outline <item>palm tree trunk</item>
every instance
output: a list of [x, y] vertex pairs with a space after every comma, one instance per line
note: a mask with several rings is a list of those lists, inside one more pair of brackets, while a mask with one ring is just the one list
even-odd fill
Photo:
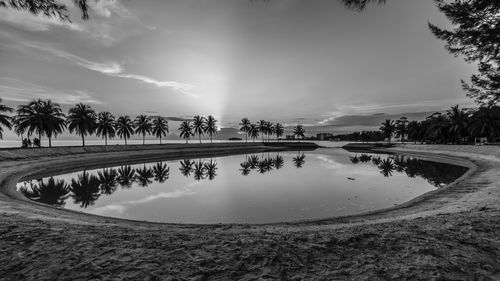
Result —
[[201, 145], [201, 134], [199, 134], [199, 141]]
[[162, 143], [161, 133], [159, 139], [160, 137], [160, 146]]
[[105, 146], [107, 146], [107, 135], [105, 133]]
[[82, 146], [85, 147], [85, 143], [84, 134], [83, 133], [81, 134], [82, 140]]
[[245, 136], [245, 141], [248, 142], [248, 132]]
[[49, 147], [51, 147], [51, 135], [49, 138]]
[[127, 137], [125, 136], [124, 135], [125, 145], [127, 145]]
[[41, 132], [40, 131], [38, 132], [39, 138], [38, 137], [39, 142], [41, 148]]
[[143, 132], [143, 145], [145, 145], [145, 134]]
[[212, 144], [213, 142], [213, 137], [211, 133], [210, 135], [210, 140]]

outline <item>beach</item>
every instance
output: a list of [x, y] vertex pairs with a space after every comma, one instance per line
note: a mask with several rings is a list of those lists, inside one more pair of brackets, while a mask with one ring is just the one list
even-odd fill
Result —
[[500, 146], [415, 145], [407, 144], [380, 150], [469, 167], [469, 171], [450, 186], [423, 195], [399, 206], [354, 216], [262, 225], [232, 224], [200, 225], [150, 223], [102, 217], [55, 208], [30, 201], [15, 191], [15, 184], [23, 178], [94, 167], [111, 166], [118, 163], [138, 163], [145, 160], [170, 159], [192, 156], [214, 156], [281, 149], [262, 144], [233, 144], [114, 146], [106, 148], [101, 146], [42, 149], [13, 149], [0, 151], [0, 256], [0, 280], [242, 280], [496, 280], [500, 279]]

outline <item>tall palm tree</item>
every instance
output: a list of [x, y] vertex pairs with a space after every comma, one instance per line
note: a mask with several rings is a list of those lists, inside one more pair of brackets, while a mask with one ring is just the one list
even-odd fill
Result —
[[57, 137], [58, 134], [62, 133], [66, 126], [66, 122], [64, 118], [65, 117], [59, 104], [54, 103], [50, 100], [45, 100], [37, 99], [39, 100], [34, 100], [27, 104], [18, 106], [16, 118], [16, 130], [28, 133], [28, 136], [34, 133], [38, 133], [38, 140], [41, 140], [42, 135], [48, 136], [49, 141], [49, 147], [51, 147], [51, 143], [52, 137]]
[[12, 129], [12, 118], [9, 116], [2, 114], [4, 112], [11, 112], [14, 110], [13, 109], [7, 106], [2, 104], [2, 100], [0, 97], [0, 139], [4, 138], [3, 137], [3, 130], [2, 126], [4, 126], [8, 128], [8, 129]]
[[135, 125], [135, 133], [138, 134], [142, 134], [143, 140], [143, 145], [145, 145], [145, 138], [146, 134], [151, 134], [153, 126], [149, 118], [145, 115], [141, 115], [137, 116], [134, 123]]
[[437, 112], [426, 118], [425, 122], [426, 126], [426, 137], [430, 139], [435, 142], [441, 143], [446, 142], [449, 138], [449, 121], [447, 115]]
[[248, 136], [250, 131], [251, 125], [251, 123], [249, 119], [247, 118], [243, 118], [239, 124], [240, 126], [240, 131], [244, 132], [245, 134], [245, 140], [247, 143], [248, 139]]
[[79, 103], [69, 110], [67, 118], [67, 122], [70, 133], [76, 132], [77, 134], [81, 136], [82, 140], [82, 146], [85, 146], [85, 137], [87, 134], [90, 135], [94, 132], [97, 126], [97, 116], [94, 110], [88, 105], [82, 104], [84, 103]]
[[407, 117], [402, 117], [398, 120], [396, 120], [395, 127], [395, 131], [397, 136], [401, 138], [401, 142], [404, 142], [405, 136], [407, 135], [408, 127], [407, 129], [408, 124], [408, 120]]
[[210, 140], [212, 144], [213, 134], [214, 136], [217, 132], [217, 128], [216, 124], [217, 120], [211, 115], [209, 115], [206, 119], [205, 129], [205, 133], [206, 133], [210, 136]]
[[254, 143], [255, 141], [255, 139], [259, 137], [260, 129], [259, 131], [259, 126], [255, 124], [250, 124], [250, 129], [248, 130], [248, 134], [253, 140]]
[[186, 140], [186, 145], [191, 136], [194, 136], [193, 129], [193, 127], [190, 122], [190, 121], [186, 121], [188, 120], [182, 122], [178, 130], [180, 131], [180, 137]]
[[198, 134], [200, 145], [201, 143], [201, 134], [202, 136], [205, 130], [205, 118], [201, 116], [197, 115], [193, 117], [193, 125], [194, 135]]
[[417, 121], [410, 121], [408, 124], [407, 128], [408, 134], [408, 139], [414, 140], [416, 144], [417, 138], [418, 140], [421, 136], [421, 127], [419, 122]]
[[447, 112], [447, 116], [450, 123], [449, 132], [453, 134], [457, 141], [463, 141], [466, 136], [467, 132], [468, 122], [469, 117], [467, 111], [463, 109], [459, 109], [458, 105], [451, 107]]
[[381, 124], [380, 131], [382, 132], [385, 138], [389, 139], [389, 143], [391, 140], [391, 138], [395, 130], [395, 125], [393, 120], [387, 119], [382, 123]]
[[267, 134], [267, 121], [263, 120], [259, 120], [257, 124], [259, 132], [261, 133], [262, 138], [262, 142], [264, 142], [264, 135]]
[[267, 121], [265, 125], [265, 129], [267, 137], [267, 141], [269, 142], [269, 138], [274, 134], [274, 124], [271, 122]]
[[159, 138], [160, 139], [160, 143], [161, 145], [162, 137], [162, 136], [166, 136], [166, 135], [169, 131], [168, 121], [164, 118], [162, 117], [158, 117], [154, 119], [152, 123], [152, 134]]
[[100, 114], [99, 112], [97, 119], [96, 136], [100, 136], [105, 139], [105, 146], [107, 146], [108, 138], [108, 137], [111, 138], [115, 137], [116, 133], [115, 126], [115, 117], [109, 112], [101, 112]]
[[293, 134], [298, 138], [299, 138], [299, 143], [301, 139], [305, 138], [305, 130], [302, 125], [296, 125], [294, 128]]
[[481, 107], [473, 114], [471, 122], [469, 129], [472, 135], [475, 136], [493, 138], [500, 136], [500, 106], [494, 106], [492, 107]]
[[134, 124], [130, 118], [129, 116], [120, 116], [117, 120], [115, 124], [115, 127], [117, 135], [125, 140], [125, 145], [127, 145], [127, 139], [129, 139], [134, 133]]
[[275, 127], [274, 125], [274, 129], [278, 142], [279, 142], [280, 137], [283, 136], [284, 132], [284, 128], [282, 124], [278, 123], [276, 123]]

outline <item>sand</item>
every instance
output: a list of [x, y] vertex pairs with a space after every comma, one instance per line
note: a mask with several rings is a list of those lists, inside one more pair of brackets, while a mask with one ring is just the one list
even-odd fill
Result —
[[116, 164], [125, 161], [132, 163], [147, 159], [176, 158], [192, 155], [225, 154], [263, 151], [271, 148], [260, 145], [208, 145], [172, 146], [132, 146], [124, 151], [107, 151], [102, 148], [67, 148], [32, 150], [0, 150], [0, 280], [388, 280], [500, 280], [500, 146], [452, 146], [402, 145], [390, 150], [421, 157], [468, 166], [469, 172], [449, 187], [423, 195], [400, 206], [371, 213], [339, 218], [265, 225], [197, 225], [163, 224], [130, 221], [96, 216], [46, 206], [29, 201], [13, 190], [17, 181], [29, 175], [43, 176], [54, 172], [78, 170], [82, 168]]

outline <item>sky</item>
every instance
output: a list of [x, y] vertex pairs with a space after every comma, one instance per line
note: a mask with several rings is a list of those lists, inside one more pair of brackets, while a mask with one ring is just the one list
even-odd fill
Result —
[[300, 123], [315, 131], [341, 132], [379, 127], [377, 121], [404, 115], [420, 119], [433, 112], [445, 110], [453, 105], [472, 106], [473, 102], [466, 97], [460, 85], [460, 79], [467, 79], [476, 68], [445, 51], [443, 42], [435, 38], [426, 26], [428, 22], [444, 27], [451, 27], [445, 17], [439, 13], [432, 0], [388, 0], [385, 5], [373, 5], [361, 13], [345, 9], [337, 0], [280, 0], [262, 1], [240, 0], [169, 0], [161, 1], [101, 0], [96, 3], [91, 1], [90, 20], [82, 21], [78, 10], [71, 8], [72, 23], [4, 8], [0, 9], [0, 95], [4, 103], [13, 107], [36, 98], [50, 99], [61, 104], [65, 111], [78, 102], [90, 104], [96, 111], [109, 111], [116, 115], [158, 115], [179, 118], [189, 118], [194, 115], [215, 115], [221, 127], [234, 128], [244, 116], [255, 122], [264, 119], [289, 125]]

